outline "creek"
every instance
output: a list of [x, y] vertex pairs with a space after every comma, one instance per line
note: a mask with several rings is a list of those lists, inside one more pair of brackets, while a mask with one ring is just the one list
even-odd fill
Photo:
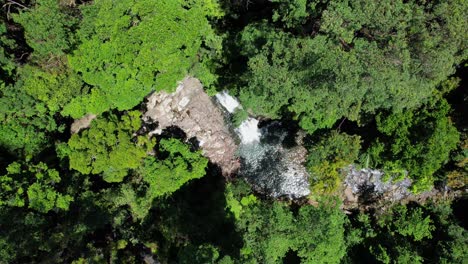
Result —
[[309, 175], [304, 165], [306, 159], [307, 151], [302, 145], [302, 138], [300, 134], [290, 130], [288, 126], [279, 121], [265, 121], [260, 126], [260, 121], [253, 117], [249, 117], [241, 123], [238, 127], [234, 127], [233, 123], [229, 121], [237, 110], [242, 110], [242, 105], [225, 91], [220, 93], [216, 94], [215, 98], [225, 110], [229, 125], [232, 129], [233, 133], [239, 140], [239, 146], [237, 152], [240, 162], [239, 176], [244, 178], [258, 191], [276, 198], [281, 197], [286, 197], [291, 199], [295, 199], [306, 196], [310, 193], [309, 184]]

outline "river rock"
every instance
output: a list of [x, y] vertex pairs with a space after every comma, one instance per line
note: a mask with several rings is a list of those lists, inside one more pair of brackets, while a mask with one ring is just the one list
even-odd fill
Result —
[[96, 118], [96, 115], [92, 114], [88, 114], [86, 115], [80, 119], [75, 120], [72, 124], [70, 130], [71, 134], [74, 134], [79, 132], [80, 130], [88, 128], [93, 120]]
[[412, 196], [410, 189], [412, 182], [409, 178], [405, 177], [404, 179], [396, 181], [389, 176], [387, 180], [383, 180], [384, 172], [380, 170], [368, 168], [358, 169], [351, 165], [343, 171], [346, 175], [344, 183], [344, 207], [348, 209], [365, 206], [371, 207], [379, 205], [383, 203], [393, 203], [402, 201]]

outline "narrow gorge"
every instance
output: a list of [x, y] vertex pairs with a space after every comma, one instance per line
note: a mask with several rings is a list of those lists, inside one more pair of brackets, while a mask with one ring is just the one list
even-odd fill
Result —
[[[257, 192], [276, 198], [285, 197], [289, 199], [295, 199], [306, 197], [311, 194], [309, 181], [310, 175], [305, 165], [307, 160], [307, 151], [303, 144], [304, 132], [299, 129], [294, 129], [278, 120], [260, 120], [247, 114], [237, 127], [233, 120], [238, 111], [246, 111], [236, 98], [223, 91], [211, 97], [204, 91], [199, 79], [188, 77], [181, 81], [174, 93], [160, 92], [154, 93], [147, 98], [146, 109], [143, 118], [148, 127], [153, 127], [152, 131], [146, 131], [151, 135], [159, 135], [166, 129], [173, 127], [179, 128], [186, 134], [186, 138], [197, 145], [211, 162], [219, 166], [223, 175], [228, 178], [239, 177], [246, 179]], [[350, 163], [349, 167], [342, 168], [343, 185], [338, 194], [344, 202], [342, 207], [347, 210], [355, 208], [369, 208], [390, 203], [419, 200], [432, 196], [441, 196], [441, 192], [435, 189], [416, 195], [410, 192], [411, 180], [406, 177], [395, 181], [392, 177], [384, 177], [385, 171], [368, 168], [358, 168]]]

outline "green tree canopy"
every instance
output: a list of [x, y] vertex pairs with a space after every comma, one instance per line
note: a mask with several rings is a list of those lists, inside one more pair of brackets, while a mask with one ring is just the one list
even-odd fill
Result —
[[56, 185], [60, 184], [61, 178], [57, 170], [50, 168], [44, 163], [32, 164], [23, 164], [15, 162], [7, 166], [7, 174], [0, 176], [0, 182], [1, 186], [0, 193], [0, 208], [4, 206], [15, 207], [22, 207], [26, 206], [39, 212], [44, 213], [54, 209], [59, 210], [68, 210], [70, 202], [74, 201], [70, 195], [57, 192]]
[[303, 263], [339, 263], [346, 251], [346, 241], [344, 235], [344, 226], [346, 219], [334, 201], [330, 203], [325, 203], [318, 207], [307, 205], [301, 206], [298, 210], [297, 214], [293, 213], [290, 207], [280, 202], [259, 201], [252, 195], [245, 191], [241, 183], [240, 187], [233, 185], [228, 185], [226, 197], [228, 209], [236, 216], [236, 226], [243, 235], [244, 244], [240, 252], [242, 262], [255, 263], [281, 263], [287, 252], [291, 250], [297, 252]]
[[444, 99], [427, 103], [420, 109], [413, 111], [408, 111], [386, 115], [382, 113], [376, 116], [378, 130], [384, 134], [382, 138], [375, 141], [368, 151], [372, 166], [377, 167], [383, 166], [389, 173], [407, 170], [410, 178], [414, 180], [413, 191], [418, 192], [431, 188], [434, 180], [434, 174], [442, 165], [448, 161], [450, 152], [455, 149], [459, 140], [459, 134], [457, 130], [453, 125], [448, 115], [450, 107]]
[[2, 21], [0, 21], [0, 93], [4, 88], [5, 84], [5, 80], [11, 77], [12, 73], [16, 66], [12, 59], [12, 55], [6, 51], [15, 47], [15, 41], [7, 37], [7, 29], [5, 23]]
[[138, 176], [133, 182], [122, 185], [117, 195], [112, 194], [110, 198], [116, 205], [120, 206], [129, 205], [132, 215], [137, 219], [143, 219], [151, 208], [154, 199], [158, 197], [169, 196], [191, 180], [200, 178], [205, 175], [205, 169], [209, 160], [202, 156], [200, 151], [194, 152], [190, 151], [189, 146], [176, 139], [162, 139], [159, 143], [158, 151], [159, 153], [158, 158], [151, 156], [147, 157], [137, 171]]
[[50, 67], [58, 61], [55, 57], [62, 56], [71, 51], [75, 42], [74, 36], [72, 31], [77, 24], [78, 20], [72, 15], [72, 11], [64, 6], [59, 5], [61, 1], [53, 0], [32, 0], [30, 8], [24, 9], [18, 14], [13, 15], [14, 21], [20, 24], [24, 29], [24, 33], [27, 43], [33, 50], [32, 58], [41, 64], [46, 67]]
[[466, 230], [458, 225], [452, 214], [449, 203], [444, 202], [429, 203], [424, 206], [418, 205], [396, 205], [389, 209], [376, 214], [361, 212], [353, 222], [355, 230], [361, 233], [361, 240], [357, 246], [349, 248], [348, 255], [351, 259], [350, 263], [362, 262], [383, 263], [466, 263], [468, 248], [466, 241]]
[[23, 91], [22, 81], [20, 80], [13, 86], [7, 86], [2, 92], [0, 99], [0, 145], [12, 154], [29, 159], [50, 144], [48, 137], [49, 134], [58, 131], [63, 131], [64, 125], [57, 125], [53, 117], [53, 113], [49, 112], [45, 103], [38, 101], [34, 98]]
[[[466, 58], [467, 32], [461, 28], [468, 25], [462, 14], [467, 13], [468, 7], [466, 1], [456, 0], [445, 3], [422, 4], [412, 1], [335, 1], [324, 4], [314, 1], [308, 6], [305, 1], [289, 1], [288, 8], [274, 10], [274, 21], [286, 21], [286, 27], [292, 26], [308, 28], [307, 21], [317, 22], [320, 26], [318, 33], [310, 36], [300, 32], [292, 32], [275, 24], [264, 22], [249, 25], [241, 32], [239, 45], [243, 55], [248, 59], [247, 68], [238, 86], [240, 98], [244, 105], [257, 114], [275, 118], [286, 112], [292, 112], [303, 128], [311, 132], [321, 128], [331, 127], [342, 116], [352, 120], [358, 120], [361, 114], [374, 113], [380, 109], [398, 111], [417, 107], [431, 96], [437, 85], [454, 72], [454, 66]], [[316, 6], [320, 6], [322, 13], [318, 17]]]
[[312, 176], [310, 178], [312, 191], [317, 194], [321, 194], [326, 193], [330, 194], [340, 190], [338, 189], [342, 184], [342, 175], [341, 170], [345, 167], [355, 162], [358, 158], [360, 147], [360, 136], [351, 136], [345, 133], [339, 133], [334, 131], [327, 135], [323, 136], [320, 140], [312, 145], [309, 149], [309, 153], [307, 167]]
[[103, 179], [108, 182], [121, 182], [131, 169], [136, 169], [141, 165], [143, 158], [147, 156], [147, 152], [151, 150], [155, 143], [144, 136], [137, 136], [135, 139], [136, 143], [132, 142], [133, 134], [141, 127], [140, 112], [136, 111], [131, 111], [119, 118], [115, 115], [111, 114], [106, 118], [99, 118], [93, 121], [90, 128], [78, 134], [73, 134], [68, 142], [68, 146], [61, 145], [62, 155], [68, 155], [70, 162], [70, 168], [78, 171], [84, 174], [98, 174], [102, 173]]
[[207, 69], [199, 65], [201, 46], [215, 50], [220, 48], [220, 41], [206, 19], [210, 16], [220, 16], [220, 11], [215, 1], [152, 0], [136, 1], [131, 0], [125, 1], [99, 0], [91, 4], [82, 6], [83, 19], [77, 34], [81, 44], [70, 58], [70, 63], [73, 69], [83, 75], [84, 81], [94, 87], [89, 94], [74, 99], [66, 109], [64, 113], [73, 117], [80, 117], [87, 113], [99, 114], [110, 109], [127, 110], [141, 102], [144, 97], [152, 91], [166, 90], [170, 91], [176, 88], [176, 82], [182, 79], [189, 73], [196, 75], [209, 84], [214, 79]]

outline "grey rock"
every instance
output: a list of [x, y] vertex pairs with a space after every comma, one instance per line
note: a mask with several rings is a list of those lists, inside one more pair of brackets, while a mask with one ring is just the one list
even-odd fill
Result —
[[188, 138], [195, 137], [198, 141], [203, 153], [210, 161], [219, 165], [222, 171], [225, 176], [231, 175], [237, 171], [240, 165], [235, 155], [238, 147], [228, 129], [225, 123], [222, 111], [215, 105], [210, 97], [205, 93], [199, 80], [187, 76], [179, 85], [174, 93], [167, 93], [163, 91], [151, 94], [147, 99], [147, 111], [142, 118], [146, 123], [158, 122], [159, 127], [149, 134], [159, 134], [166, 128], [172, 126], [177, 126], [185, 132]]

